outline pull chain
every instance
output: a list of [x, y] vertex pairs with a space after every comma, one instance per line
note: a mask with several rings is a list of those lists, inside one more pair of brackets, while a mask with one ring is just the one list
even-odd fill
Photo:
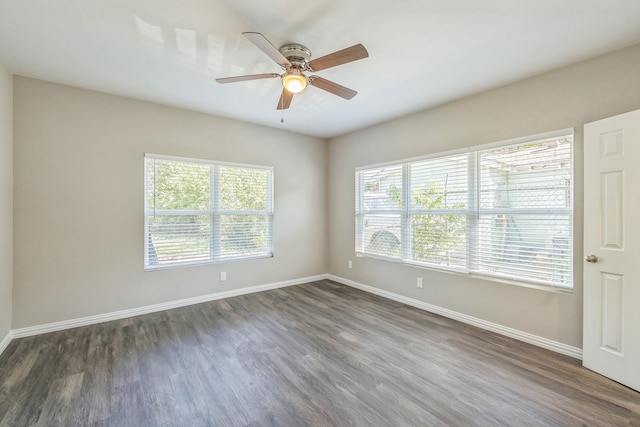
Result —
[[[284, 111], [283, 104], [284, 106], [284, 101], [283, 96], [281, 96], [280, 101], [281, 121], [279, 122], [284, 123], [283, 115]], [[284, 96], [284, 91], [283, 94]]]

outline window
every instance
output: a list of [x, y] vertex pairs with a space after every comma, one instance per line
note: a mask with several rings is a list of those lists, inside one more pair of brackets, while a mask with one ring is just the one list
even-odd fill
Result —
[[272, 233], [273, 205], [272, 196], [273, 170], [269, 167], [253, 166], [219, 163], [202, 160], [175, 158], [146, 154], [145, 162], [145, 268], [150, 269], [161, 267], [221, 261], [234, 259], [272, 256]]
[[356, 169], [356, 252], [360, 255], [381, 257], [390, 260], [522, 282], [572, 289], [573, 283], [572, 265], [573, 215], [573, 135], [569, 130], [503, 144], [471, 148], [463, 152], [446, 153], [399, 163]]

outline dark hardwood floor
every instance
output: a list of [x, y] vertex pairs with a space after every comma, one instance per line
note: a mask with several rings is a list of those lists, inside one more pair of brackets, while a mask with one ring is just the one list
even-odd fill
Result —
[[32, 337], [14, 340], [0, 357], [0, 426], [435, 426], [640, 426], [640, 394], [582, 368], [577, 360], [328, 281], [321, 281]]

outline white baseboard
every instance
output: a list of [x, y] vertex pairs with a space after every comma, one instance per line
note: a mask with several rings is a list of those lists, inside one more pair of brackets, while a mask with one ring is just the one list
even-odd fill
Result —
[[14, 337], [13, 336], [12, 331], [9, 331], [5, 337], [1, 340], [0, 341], [0, 355], [2, 354]]
[[498, 324], [490, 322], [461, 313], [397, 294], [366, 285], [344, 278], [332, 275], [328, 275], [328, 279], [355, 288], [415, 307], [427, 311], [465, 323], [487, 330], [559, 353], [582, 360], [582, 349], [575, 347]]
[[[113, 312], [45, 324], [11, 330], [6, 346], [13, 339], [68, 329], [136, 316], [190, 305], [259, 292], [268, 290], [296, 285], [327, 279], [327, 274], [313, 276], [261, 285], [253, 286], [194, 297], [173, 301]], [[0, 354], [2, 349], [0, 344]]]

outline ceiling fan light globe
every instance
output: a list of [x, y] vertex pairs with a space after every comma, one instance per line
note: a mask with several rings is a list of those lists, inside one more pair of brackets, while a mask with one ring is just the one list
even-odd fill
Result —
[[285, 74], [282, 78], [282, 83], [284, 88], [288, 91], [295, 94], [300, 92], [305, 89], [308, 83], [305, 75], [301, 74]]

